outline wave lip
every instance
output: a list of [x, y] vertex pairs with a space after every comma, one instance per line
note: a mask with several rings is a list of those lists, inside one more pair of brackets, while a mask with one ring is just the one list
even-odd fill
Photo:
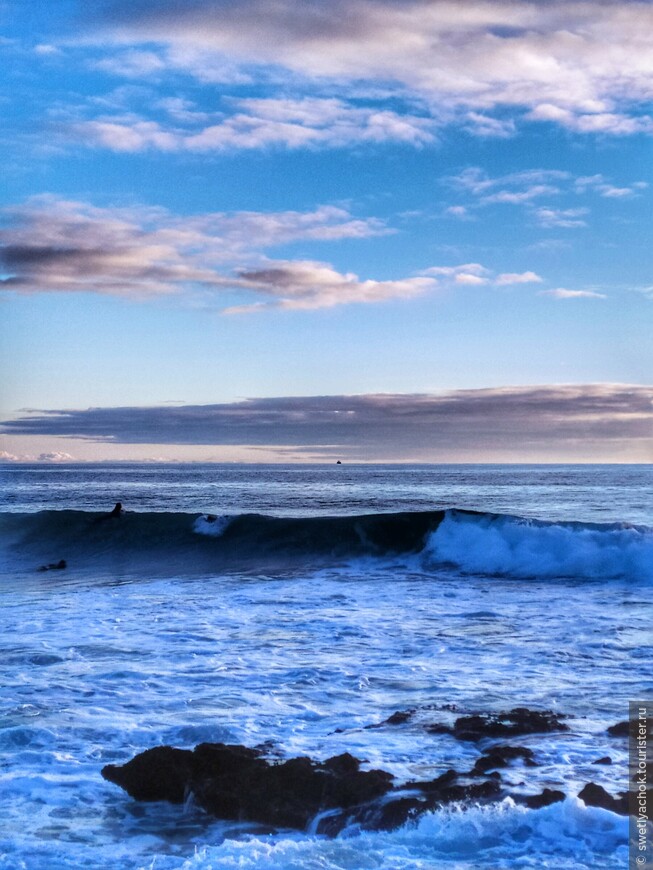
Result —
[[429, 537], [423, 552], [427, 563], [449, 563], [466, 573], [534, 578], [568, 577], [601, 579], [622, 578], [653, 580], [653, 528], [623, 524], [600, 524], [575, 522], [559, 523], [541, 521], [506, 515], [476, 513], [454, 509], [447, 511], [442, 522]]

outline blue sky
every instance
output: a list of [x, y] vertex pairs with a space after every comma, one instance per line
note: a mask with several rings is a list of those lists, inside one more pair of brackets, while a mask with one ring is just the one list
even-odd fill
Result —
[[1, 401], [4, 459], [171, 459], [332, 461], [337, 456], [364, 461], [650, 461], [653, 456], [650, 376], [653, 371], [651, 237], [653, 110], [653, 5], [639, 2], [444, 2], [440, 0], [187, 0], [28, 3], [0, 1], [0, 50], [4, 69], [0, 241], [3, 383]]

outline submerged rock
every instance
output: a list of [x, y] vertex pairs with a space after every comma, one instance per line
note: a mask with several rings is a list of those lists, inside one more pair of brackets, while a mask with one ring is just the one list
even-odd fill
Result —
[[531, 809], [539, 809], [564, 800], [566, 796], [562, 791], [545, 788], [540, 794], [525, 796], [513, 796], [515, 802], [526, 806]]
[[480, 758], [475, 763], [472, 774], [482, 774], [495, 769], [508, 766], [510, 762], [516, 759], [521, 759], [526, 766], [533, 767], [538, 765], [534, 759], [534, 754], [532, 750], [525, 747], [517, 746], [500, 746], [495, 746], [486, 750]]
[[450, 731], [458, 740], [475, 741], [488, 737], [506, 737], [568, 730], [568, 726], [561, 722], [562, 716], [551, 711], [536, 711], [519, 707], [507, 712], [495, 713], [484, 713], [461, 717], [456, 720], [453, 727]]
[[[411, 782], [396, 788], [392, 774], [382, 770], [363, 771], [359, 760], [346, 752], [319, 763], [307, 757], [298, 757], [281, 762], [268, 760], [261, 749], [218, 743], [203, 743], [190, 751], [164, 746], [146, 750], [124, 765], [108, 765], [102, 769], [103, 778], [122, 787], [136, 800], [183, 803], [191, 794], [197, 804], [208, 813], [221, 819], [254, 822], [270, 827], [306, 830], [310, 824], [318, 834], [335, 835], [351, 824], [365, 830], [392, 830], [425, 813], [455, 802], [481, 802], [496, 801], [508, 796], [498, 771], [486, 772], [515, 760], [533, 765], [532, 752], [524, 747], [499, 746], [485, 752], [473, 770], [465, 774], [451, 768], [432, 780]], [[564, 795], [546, 790], [540, 795], [515, 800], [533, 808], [561, 799]]]
[[611, 736], [618, 737], [629, 737], [629, 723], [626, 719], [626, 721], [621, 721], [612, 726], [608, 727], [607, 731]]
[[633, 738], [638, 734], [638, 728], [645, 728], [649, 735], [653, 730], [653, 718], [640, 719], [633, 719], [632, 723], [627, 720], [619, 722], [612, 726], [608, 727], [607, 732], [614, 737], [629, 737], [631, 726], [633, 729]]

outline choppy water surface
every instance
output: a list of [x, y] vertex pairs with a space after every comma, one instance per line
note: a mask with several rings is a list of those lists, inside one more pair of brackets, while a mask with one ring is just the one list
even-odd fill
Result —
[[[599, 782], [614, 794], [626, 788], [626, 743], [607, 734], [606, 727], [627, 717], [627, 700], [652, 696], [651, 589], [649, 470], [645, 468], [455, 469], [417, 469], [354, 468], [351, 498], [332, 468], [229, 468], [224, 488], [214, 467], [202, 491], [203, 467], [129, 467], [106, 467], [96, 478], [88, 468], [9, 469], [6, 511], [32, 513], [32, 517], [6, 517], [2, 604], [0, 734], [3, 768], [0, 820], [0, 867], [15, 868], [289, 868], [613, 868], [627, 865], [627, 820], [584, 804], [575, 797], [586, 782]], [[162, 743], [189, 748], [204, 740], [256, 745], [270, 740], [280, 758], [303, 754], [320, 759], [347, 751], [404, 779], [434, 777], [448, 768], [469, 769], [480, 753], [475, 744], [425, 732], [426, 722], [448, 722], [450, 703], [464, 712], [526, 706], [569, 714], [570, 732], [519, 738], [518, 744], [532, 748], [541, 766], [504, 772], [515, 792], [536, 793], [545, 787], [565, 790], [567, 801], [533, 811], [507, 802], [488, 807], [447, 808], [394, 832], [348, 833], [332, 840], [301, 833], [269, 832], [208, 819], [191, 805], [139, 804], [100, 777], [100, 768]], [[157, 525], [144, 514], [154, 507], [171, 512], [204, 554], [225, 541], [207, 534], [199, 514], [210, 511], [231, 516], [249, 511], [280, 516], [333, 515], [462, 507], [486, 512], [480, 516], [447, 513], [417, 552], [341, 554], [332, 558], [268, 558], [264, 550], [246, 565], [233, 559], [207, 571], [187, 557], [170, 564], [170, 549], [157, 561]], [[59, 514], [34, 516], [34, 510], [101, 510], [119, 498], [150, 526], [147, 559], [138, 560], [128, 524], [107, 532], [104, 544], [69, 552], [70, 569], [38, 573], [30, 568]], [[405, 725], [365, 728], [407, 708], [418, 711]], [[46, 542], [54, 560], [65, 531], [58, 526]], [[302, 473], [310, 496], [301, 510]], [[116, 560], [116, 544], [135, 558]], [[591, 764], [609, 754], [612, 765]], [[492, 474], [502, 483], [490, 494]], [[161, 545], [171, 545], [169, 524]]]

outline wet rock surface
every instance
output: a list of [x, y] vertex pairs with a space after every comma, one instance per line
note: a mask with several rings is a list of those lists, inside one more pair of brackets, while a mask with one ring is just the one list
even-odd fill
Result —
[[601, 786], [594, 783], [588, 783], [577, 796], [588, 806], [600, 807], [621, 815], [628, 815], [629, 808], [628, 793], [621, 793], [617, 798], [609, 793]]
[[507, 712], [495, 713], [484, 713], [461, 717], [456, 720], [451, 732], [457, 739], [468, 741], [476, 741], [489, 737], [508, 737], [568, 730], [568, 726], [560, 721], [563, 717], [551, 711], [535, 711], [520, 707]]
[[275, 827], [304, 829], [318, 813], [332, 809], [347, 809], [359, 805], [369, 805], [392, 788], [393, 776], [381, 770], [361, 771], [359, 760], [346, 753], [318, 763], [304, 757], [293, 758], [282, 763], [271, 763], [263, 758], [260, 751], [241, 746], [204, 743], [190, 751], [165, 746], [148, 750], [122, 766], [108, 765], [101, 771], [104, 778], [122, 787], [133, 797], [140, 800], [165, 800], [179, 804], [192, 794], [197, 804], [212, 815], [222, 819], [260, 822]]
[[[119, 786], [136, 800], [182, 803], [190, 797], [209, 814], [221, 819], [257, 823], [270, 829], [289, 828], [334, 836], [352, 824], [363, 830], [392, 830], [426, 813], [453, 803], [489, 803], [510, 797], [519, 805], [535, 810], [566, 799], [559, 789], [544, 787], [540, 793], [530, 795], [528, 781], [519, 781], [515, 792], [514, 769], [521, 780], [528, 769], [540, 766], [530, 747], [505, 742], [507, 737], [569, 731], [562, 715], [548, 711], [535, 711], [520, 707], [506, 712], [473, 714], [456, 718], [452, 725], [419, 721], [418, 710], [398, 711], [372, 728], [415, 727], [461, 740], [480, 743], [479, 754], [472, 768], [464, 773], [451, 768], [432, 779], [396, 784], [394, 776], [383, 770], [362, 770], [363, 762], [347, 752], [319, 763], [305, 756], [283, 760], [276, 758], [273, 744], [263, 744], [256, 748], [218, 743], [202, 743], [192, 750], [163, 746], [147, 750], [124, 765], [108, 765], [101, 771], [104, 778]], [[578, 795], [588, 806], [601, 807], [623, 815], [629, 813], [626, 793], [615, 797], [595, 783], [588, 783]], [[610, 758], [603, 757], [593, 763], [610, 764]], [[502, 773], [506, 767], [514, 772], [504, 780]], [[440, 708], [454, 714], [455, 707]]]
[[[124, 765], [107, 765], [102, 771], [103, 778], [120, 786], [137, 800], [182, 803], [192, 795], [196, 803], [211, 815], [222, 819], [254, 822], [276, 828], [307, 829], [312, 822], [316, 833], [334, 836], [352, 823], [365, 830], [392, 830], [425, 813], [453, 803], [484, 803], [500, 800], [509, 795], [496, 767], [514, 764], [534, 765], [532, 750], [517, 746], [499, 746], [485, 752], [471, 771], [461, 773], [451, 768], [432, 780], [409, 782], [397, 788], [391, 774], [382, 770], [361, 770], [361, 761], [346, 752], [320, 763], [304, 757], [272, 762], [265, 758], [262, 750], [235, 745], [203, 743], [191, 751], [164, 746], [146, 750]], [[539, 796], [510, 795], [521, 805], [537, 808], [564, 798], [564, 794], [546, 789]]]

